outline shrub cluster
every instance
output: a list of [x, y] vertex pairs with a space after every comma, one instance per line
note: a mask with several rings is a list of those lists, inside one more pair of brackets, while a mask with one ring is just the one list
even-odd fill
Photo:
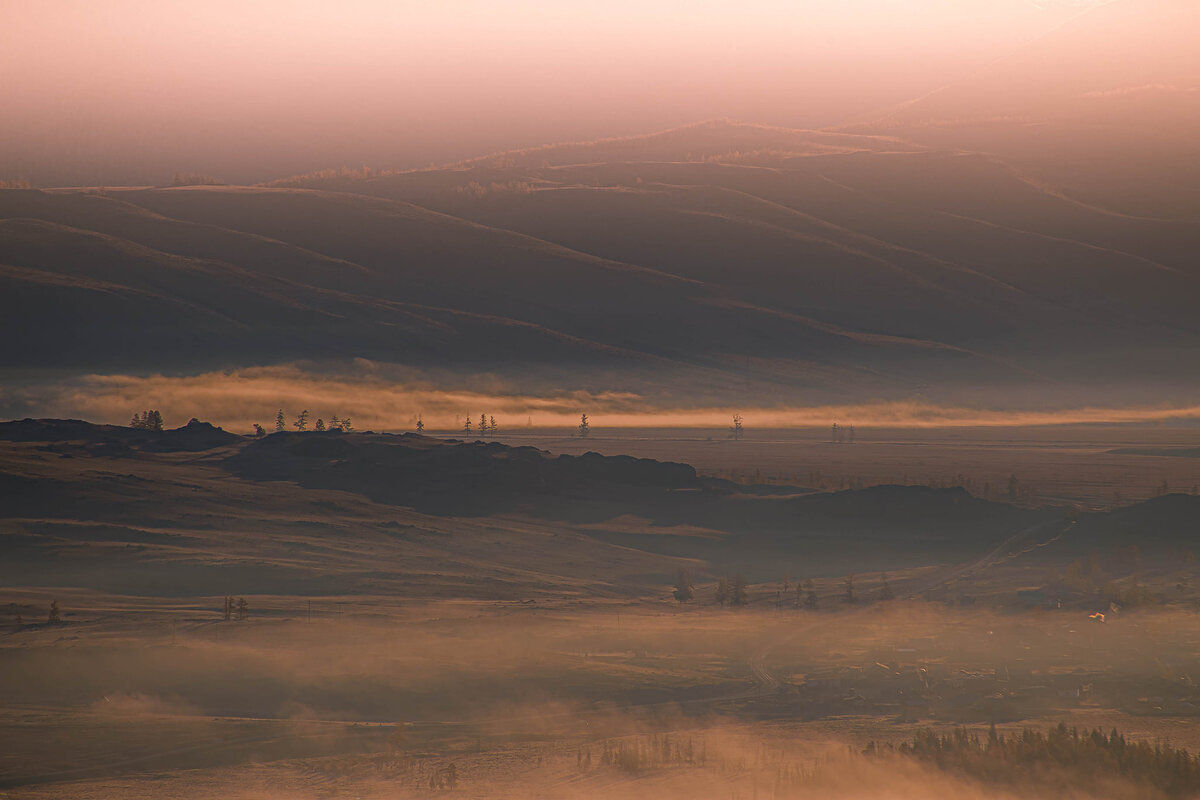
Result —
[[994, 725], [985, 738], [962, 727], [945, 736], [928, 729], [919, 731], [912, 740], [898, 746], [869, 744], [864, 752], [868, 757], [890, 752], [924, 762], [943, 770], [965, 774], [989, 784], [1017, 782], [1035, 773], [1056, 769], [1064, 771], [1075, 785], [1086, 785], [1118, 776], [1132, 782], [1157, 789], [1168, 797], [1193, 797], [1200, 793], [1200, 756], [1193, 756], [1187, 750], [1159, 742], [1129, 741], [1114, 728], [1107, 736], [1100, 728], [1082, 732], [1061, 723], [1045, 733], [1026, 728], [1018, 735], [1009, 737], [998, 734]]

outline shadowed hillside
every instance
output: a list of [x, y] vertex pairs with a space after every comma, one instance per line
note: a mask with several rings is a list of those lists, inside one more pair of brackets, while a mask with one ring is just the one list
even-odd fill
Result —
[[1186, 553], [1200, 548], [1196, 535], [1200, 527], [1200, 497], [1176, 493], [1152, 499], [1136, 505], [1107, 512], [1088, 515], [1066, 533], [1037, 554], [1050, 560], [1087, 558], [1091, 554], [1102, 554], [1107, 559], [1118, 551], [1126, 551], [1132, 546], [1137, 548], [1139, 556], [1160, 563], [1170, 563], [1181, 567]]
[[[569, 372], [589, 364], [624, 370], [728, 370], [747, 356], [755, 361], [754, 381], [834, 391], [857, 385], [886, 391], [916, 373], [934, 380], [951, 372], [984, 380], [1014, 378], [1021, 371], [960, 347], [913, 337], [863, 331], [864, 315], [832, 321], [803, 313], [822, 309], [808, 303], [770, 303], [760, 281], [751, 292], [707, 272], [666, 265], [675, 271], [609, 258], [395, 201], [320, 192], [205, 188], [119, 193], [119, 198], [7, 193], [9, 213], [38, 214], [44, 219], [13, 218], [2, 222], [8, 323], [46, 329], [23, 347], [10, 338], [6, 365], [161, 369], [176, 363], [222, 366], [313, 358], [364, 358], [422, 366], [481, 369], [500, 361], [509, 375], [539, 365]], [[941, 291], [904, 278], [917, 292], [936, 296], [922, 305], [933, 308]]]
[[[652, 147], [679, 146], [678, 159], [527, 166], [517, 158], [359, 180], [320, 190], [195, 187], [88, 194], [5, 190], [0, 196], [0, 254], [7, 324], [40, 332], [21, 341], [5, 337], [4, 365], [156, 371], [187, 363], [192, 369], [356, 357], [421, 367], [555, 373], [586, 387], [588, 367], [601, 367], [617, 384], [636, 389], [653, 379], [668, 391], [704, 374], [716, 402], [737, 402], [726, 385], [732, 377], [765, 398], [800, 388], [818, 397], [904, 396], [916, 382], [948, 394], [979, 393], [975, 387], [1105, 385], [1115, 369], [1154, 384], [1187, 384], [1174, 365], [1200, 348], [1192, 301], [1200, 287], [1189, 253], [1200, 237], [1193, 224], [1115, 219], [1046, 192], [988, 158], [877, 149], [837, 155], [770, 151], [766, 168], [737, 156], [711, 163], [687, 161], [687, 137], [744, 139], [743, 126], [721, 123], [676, 131]], [[615, 146], [599, 144], [562, 152], [592, 158]]]
[[[168, 586], [185, 593], [231, 591], [237, 582], [263, 583], [263, 591], [310, 592], [352, 591], [356, 580], [377, 588], [406, 580], [404, 593], [453, 585], [470, 596], [508, 591], [555, 591], [588, 573], [591, 591], [646, 592], [656, 583], [668, 583], [679, 565], [719, 573], [734, 568], [764, 580], [775, 576], [781, 563], [801, 565], [811, 575], [957, 562], [1057, 516], [975, 499], [960, 489], [888, 486], [826, 494], [796, 487], [745, 486], [698, 476], [689, 465], [620, 456], [558, 456], [530, 447], [370, 433], [280, 433], [256, 439], [235, 436], [195, 421], [177, 430], [156, 432], [59, 420], [28, 420], [0, 425], [0, 490], [9, 498], [4, 507], [5, 580], [80, 585], [154, 594]], [[521, 574], [536, 563], [540, 578]]]
[[717, 120], [640, 136], [554, 144], [414, 171], [333, 170], [257, 186], [195, 186], [97, 191], [0, 189], [0, 370], [182, 373], [298, 362], [329, 366], [358, 358], [457, 375], [483, 372], [531, 390], [627, 391], [677, 404], [758, 405], [906, 399], [917, 393], [953, 404], [1136, 404], [1193, 401], [1197, 377], [1179, 367], [1200, 357], [1200, 275], [1194, 255], [1200, 245], [1191, 132], [1200, 118], [1200, 64], [1192, 41], [1197, 11], [1173, 0], [1122, 0], [1097, 7], [987, 68], [849, 129], [809, 131]]
[[151, 430], [110, 425], [98, 425], [78, 420], [27, 419], [0, 423], [0, 442], [38, 442], [63, 445], [62, 453], [69, 453], [72, 446], [84, 449], [109, 446], [123, 447], [125, 452], [167, 453], [178, 452], [200, 452], [244, 442], [245, 438], [196, 419], [179, 428], [166, 430]]

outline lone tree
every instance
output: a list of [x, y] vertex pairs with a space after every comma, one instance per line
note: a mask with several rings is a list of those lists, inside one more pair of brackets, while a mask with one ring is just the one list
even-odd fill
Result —
[[895, 599], [895, 594], [889, 583], [886, 572], [881, 572], [880, 577], [881, 585], [879, 593], [879, 601], [889, 601]]
[[463, 433], [469, 434], [472, 430], [472, 422], [470, 417], [469, 415], [465, 417]]
[[805, 593], [804, 604], [805, 608], [811, 610], [816, 610], [818, 606], [818, 598], [815, 590], [815, 586], [812, 580], [808, 578], [803, 585]]
[[497, 424], [496, 420], [494, 416], [489, 416], [489, 426], [491, 433], [495, 434], [497, 430]]
[[736, 606], [744, 606], [748, 604], [747, 581], [743, 575], [737, 574], [733, 580], [731, 603]]
[[694, 596], [694, 588], [691, 573], [685, 570], [679, 570], [676, 580], [673, 595], [678, 602], [682, 603], [692, 600]]
[[275, 428], [276, 432], [281, 432], [285, 430], [285, 416], [283, 410], [279, 409], [276, 416], [275, 423]]
[[302, 411], [293, 424], [297, 429], [299, 431], [303, 431], [307, 429], [309, 413], [310, 412], [306, 409]]
[[854, 584], [855, 580], [855, 574], [848, 574], [844, 580], [844, 585], [843, 602], [851, 604], [855, 603], [857, 601]]
[[423, 433], [425, 426], [422, 418], [419, 414], [416, 423], [416, 431], [419, 433]]
[[487, 418], [485, 414], [481, 414], [479, 424], [479, 431], [481, 435], [485, 435], [489, 432], [489, 428]]
[[259, 423], [254, 423], [254, 437], [262, 437], [266, 435], [265, 429]]
[[715, 598], [720, 605], [724, 607], [726, 603], [730, 601], [732, 596], [730, 586], [728, 579], [722, 578], [718, 580], [715, 592]]
[[744, 432], [742, 415], [738, 414], [733, 414], [733, 424], [730, 429], [731, 435], [734, 440], [739, 440], [743, 438]]
[[407, 736], [405, 730], [405, 722], [397, 722], [393, 730], [387, 738], [387, 743], [389, 751], [394, 754], [398, 754], [402, 752], [407, 742]]
[[48, 620], [49, 623], [61, 623], [61, 619], [59, 605], [57, 599], [53, 599], [50, 605]]
[[324, 420], [320, 418], [318, 418], [315, 425], [315, 431], [326, 431], [326, 426]]
[[581, 438], [587, 438], [590, 433], [590, 427], [587, 414], [581, 414], [581, 421], [578, 427], [579, 434]]
[[236, 604], [237, 618], [240, 621], [247, 619], [249, 610], [249, 605], [244, 597], [238, 599]]

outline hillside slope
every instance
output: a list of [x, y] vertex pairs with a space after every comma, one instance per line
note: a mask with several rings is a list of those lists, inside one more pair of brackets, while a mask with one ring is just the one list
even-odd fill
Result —
[[76, 586], [135, 595], [211, 595], [239, 592], [325, 594], [383, 591], [405, 595], [449, 593], [465, 597], [537, 596], [546, 593], [653, 594], [684, 567], [706, 578], [735, 568], [755, 580], [774, 580], [783, 564], [792, 574], [831, 575], [955, 562], [975, 555], [1030, 525], [1056, 516], [971, 498], [962, 491], [893, 486], [829, 494], [741, 486], [699, 477], [689, 465], [618, 456], [558, 456], [529, 447], [365, 433], [280, 433], [257, 439], [238, 438], [195, 421], [179, 430], [156, 433], [70, 421], [29, 420], [0, 424], [0, 493], [6, 498], [0, 518], [0, 578], [10, 585]]
[[519, 151], [445, 167], [383, 175], [314, 175], [271, 187], [184, 187], [96, 192], [0, 190], [1, 369], [180, 373], [295, 362], [346, 363], [356, 358], [455, 373], [487, 372], [530, 389], [650, 392], [678, 403], [742, 404], [749, 393], [766, 405], [910, 398], [916, 388], [945, 402], [993, 404], [1042, 395], [1067, 404], [1160, 402], [1164, 394], [1187, 398], [1196, 390], [1196, 377], [1178, 367], [1200, 357], [1200, 269], [1191, 255], [1200, 247], [1200, 222], [1125, 215], [1072, 197], [994, 155], [966, 152], [958, 145], [912, 145], [890, 136], [801, 131], [717, 121], [644, 136]]
[[605, 364], [609, 370], [725, 370], [747, 356], [761, 364], [763, 382], [823, 389], [860, 385], [883, 391], [915, 372], [931, 378], [951, 370], [982, 378], [1017, 373], [965, 348], [911, 336], [869, 332], [806, 313], [801, 304], [766, 304], [767, 293], [748, 294], [712, 272], [661, 268], [594, 254], [526, 234], [422, 208], [407, 202], [323, 191], [207, 189], [120, 192], [114, 197], [6, 191], [0, 199], [0, 261], [4, 266], [6, 325], [34, 332], [28, 346], [9, 336], [2, 363], [9, 368], [34, 366], [154, 369], [272, 363], [308, 358], [356, 358], [451, 368], [501, 368], [511, 374], [542, 365], [570, 372]]

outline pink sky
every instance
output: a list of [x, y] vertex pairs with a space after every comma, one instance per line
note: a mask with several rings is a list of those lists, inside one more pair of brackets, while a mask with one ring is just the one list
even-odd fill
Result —
[[37, 184], [160, 181], [174, 170], [211, 172], [233, 181], [259, 180], [296, 171], [347, 164], [411, 166], [555, 140], [631, 134], [719, 116], [800, 127], [834, 124], [929, 91], [1051, 29], [1095, 0], [749, 0], [735, 3], [610, 0], [590, 4], [547, 0], [416, 2], [290, 0], [250, 3], [213, 0], [202, 3], [125, 0], [91, 2], [10, 0], [0, 7], [0, 99], [8, 123], [0, 147], [0, 177], [27, 177]]

